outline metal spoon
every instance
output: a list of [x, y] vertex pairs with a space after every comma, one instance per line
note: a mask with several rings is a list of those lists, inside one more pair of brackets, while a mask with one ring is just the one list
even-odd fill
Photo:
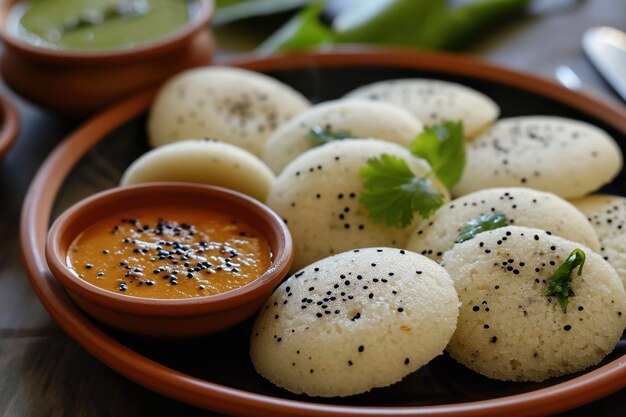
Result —
[[588, 29], [583, 36], [582, 41], [582, 45], [585, 52], [590, 60], [602, 75], [621, 97], [626, 101], [626, 33], [612, 27], [604, 26]]

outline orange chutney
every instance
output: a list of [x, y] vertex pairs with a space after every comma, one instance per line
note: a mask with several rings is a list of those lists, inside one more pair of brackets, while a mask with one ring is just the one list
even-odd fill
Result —
[[80, 278], [103, 289], [131, 296], [164, 299], [193, 298], [223, 293], [245, 285], [259, 277], [269, 268], [271, 261], [271, 249], [268, 240], [254, 228], [245, 222], [222, 213], [205, 209], [172, 207], [164, 206], [137, 209], [103, 218], [80, 234], [71, 244], [66, 263]]

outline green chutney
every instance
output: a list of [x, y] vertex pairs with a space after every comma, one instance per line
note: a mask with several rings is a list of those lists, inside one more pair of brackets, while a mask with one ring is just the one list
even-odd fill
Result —
[[11, 17], [13, 30], [19, 37], [37, 46], [65, 50], [95, 51], [119, 49], [126, 49], [161, 39], [181, 29], [186, 25], [190, 18], [189, 3], [185, 0], [32, 0], [27, 2], [17, 3], [11, 12]]

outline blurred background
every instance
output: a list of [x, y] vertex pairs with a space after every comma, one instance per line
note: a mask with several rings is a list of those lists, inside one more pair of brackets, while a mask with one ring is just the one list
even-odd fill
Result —
[[611, 100], [616, 97], [582, 52], [581, 40], [586, 30], [595, 26], [612, 26], [622, 30], [626, 30], [626, 2], [622, 0], [329, 0], [325, 1], [303, 0], [216, 0], [217, 11], [213, 21], [214, 31], [219, 45], [218, 56], [222, 58], [244, 52], [252, 52], [259, 55], [310, 49], [327, 50], [356, 44], [450, 51], [481, 56], [490, 61], [509, 67], [538, 73], [550, 78], [555, 78], [568, 87], [599, 91]]
[[216, 0], [217, 10], [213, 22], [219, 33], [232, 34], [232, 28], [238, 33], [247, 32], [262, 43], [253, 41], [241, 45], [262, 54], [317, 48], [328, 49], [336, 45], [353, 43], [364, 44], [392, 45], [428, 49], [463, 50], [482, 38], [492, 35], [518, 21], [547, 13], [563, 13], [569, 8], [582, 7], [585, 0], [362, 0]]

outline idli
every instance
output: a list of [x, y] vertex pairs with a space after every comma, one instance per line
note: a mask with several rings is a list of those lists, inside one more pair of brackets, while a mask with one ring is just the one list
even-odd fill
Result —
[[471, 138], [489, 126], [498, 118], [500, 111], [498, 106], [492, 99], [480, 92], [460, 84], [445, 81], [429, 79], [400, 79], [396, 80], [383, 81], [367, 85], [356, 89], [347, 94], [345, 98], [367, 99], [391, 103], [407, 110], [427, 126], [439, 124], [445, 121], [463, 121], [465, 136]]
[[506, 217], [506, 224], [540, 229], [549, 231], [556, 235], [585, 245], [598, 252], [600, 247], [597, 235], [583, 214], [568, 202], [553, 194], [522, 187], [507, 187], [481, 190], [453, 200], [440, 208], [430, 219], [422, 221], [409, 239], [406, 248], [412, 251], [423, 254], [436, 261], [440, 261], [443, 253], [453, 247], [459, 234], [468, 222], [489, 213], [503, 213]]
[[596, 190], [613, 179], [622, 168], [622, 154], [614, 140], [604, 131], [594, 126], [577, 120], [548, 116], [527, 116], [502, 119], [486, 132], [467, 145], [466, 154], [467, 161], [464, 172], [460, 181], [453, 190], [453, 195], [462, 195], [482, 189], [503, 186], [523, 186], [551, 192], [564, 198], [574, 198], [583, 196]]
[[598, 235], [601, 247], [599, 252], [616, 270], [621, 278], [625, 286], [626, 284], [626, 198], [609, 195], [593, 195], [572, 201], [575, 206], [587, 216], [590, 223]]
[[[285, 220], [294, 240], [294, 269], [298, 269], [322, 258], [354, 248], [376, 246], [386, 246], [399, 247], [404, 246], [410, 234], [416, 228], [418, 215], [414, 216], [412, 224], [406, 227], [390, 227], [374, 222], [359, 200], [363, 191], [363, 179], [358, 174], [371, 158], [377, 158], [384, 154], [397, 157], [406, 162], [412, 174], [425, 179], [432, 172], [427, 162], [412, 155], [407, 149], [393, 143], [369, 139], [353, 139], [333, 142], [310, 150], [300, 155], [285, 168], [277, 178], [268, 196], [267, 204]], [[447, 189], [434, 178], [429, 180], [432, 189], [439, 192], [445, 204], [448, 199]]]
[[321, 144], [317, 142], [311, 132], [313, 128], [320, 128], [331, 132], [341, 132], [352, 138], [374, 138], [397, 143], [408, 148], [410, 144], [421, 132], [423, 128], [421, 122], [404, 110], [386, 103], [356, 100], [340, 100], [320, 104], [300, 113], [278, 128], [269, 138], [266, 143], [262, 158], [275, 173], [280, 173], [289, 162], [305, 151]]
[[275, 179], [274, 174], [261, 160], [247, 151], [230, 144], [206, 140], [186, 140], [162, 146], [147, 152], [131, 164], [126, 170], [121, 180], [121, 185], [128, 185], [149, 182], [170, 181], [199, 183], [224, 187], [244, 193], [260, 201], [264, 201]]
[[174, 77], [160, 89], [151, 107], [148, 124], [148, 129], [151, 146], [156, 147], [176, 141], [193, 138], [212, 138], [241, 147], [256, 155], [260, 155], [268, 137], [279, 126], [310, 105], [307, 99], [290, 87], [266, 75], [242, 69], [222, 67], [208, 67], [186, 71]]
[[280, 285], [269, 299], [256, 320], [252, 332], [250, 353], [255, 369], [271, 382], [292, 392], [324, 397], [353, 395], [393, 384], [421, 367], [442, 353], [456, 326], [459, 303], [453, 284], [445, 270], [427, 258], [405, 250], [386, 248], [368, 248], [349, 251], [319, 261], [299, 271]]
[[[580, 371], [598, 363], [614, 349], [625, 327], [626, 297], [622, 283], [614, 269], [599, 255], [583, 245], [560, 238], [538, 229], [510, 226], [478, 234], [475, 238], [455, 246], [444, 255], [442, 264], [453, 279], [462, 304], [457, 328], [447, 348], [451, 356], [459, 362], [482, 375], [501, 380], [514, 381], [542, 381], [549, 378]], [[570, 280], [570, 293], [565, 282], [558, 280], [563, 289], [562, 296], [549, 295], [551, 277], [577, 248], [585, 254], [584, 266], [572, 261], [562, 277]]]

